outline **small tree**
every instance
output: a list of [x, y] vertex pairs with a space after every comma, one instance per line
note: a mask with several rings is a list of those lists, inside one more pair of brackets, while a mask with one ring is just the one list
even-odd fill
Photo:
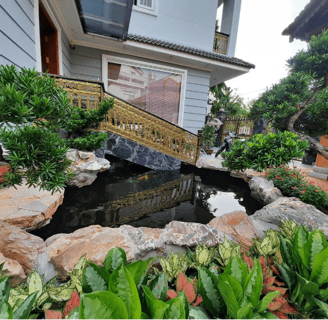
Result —
[[232, 88], [227, 87], [225, 83], [222, 83], [218, 85], [211, 87], [210, 91], [214, 98], [213, 104], [211, 109], [211, 113], [215, 116], [221, 108], [227, 112], [227, 116], [247, 116], [248, 112], [247, 108], [244, 103], [243, 99], [237, 94], [233, 92]]
[[[38, 186], [42, 189], [53, 191], [63, 189], [69, 176], [67, 170], [70, 162], [66, 157], [66, 153], [73, 142], [60, 139], [58, 133], [59, 129], [69, 128], [71, 133], [76, 132], [85, 137], [85, 142], [89, 149], [99, 145], [99, 136], [103, 140], [107, 137], [103, 134], [94, 135], [89, 139], [90, 135], [84, 130], [88, 127], [95, 127], [113, 105], [113, 99], [101, 103], [97, 111], [91, 111], [89, 116], [84, 110], [79, 111], [77, 107], [72, 107], [67, 92], [58, 87], [54, 79], [46, 75], [42, 77], [34, 70], [24, 68], [19, 72], [15, 66], [0, 66], [0, 127], [0, 140], [4, 147], [10, 151], [9, 160], [11, 167], [6, 183], [11, 186], [19, 185], [24, 177], [29, 187]], [[0, 146], [0, 156], [3, 161], [2, 150]]]
[[314, 149], [328, 160], [328, 148], [324, 147], [312, 137], [321, 136], [328, 134], [328, 35], [328, 31], [324, 31], [320, 36], [312, 38], [307, 49], [299, 52], [287, 61], [290, 69], [290, 74], [265, 92], [261, 96], [253, 105], [251, 109], [251, 116], [254, 118], [265, 118], [275, 128], [282, 131], [288, 130], [297, 134], [302, 140], [306, 140], [310, 143], [310, 147]]

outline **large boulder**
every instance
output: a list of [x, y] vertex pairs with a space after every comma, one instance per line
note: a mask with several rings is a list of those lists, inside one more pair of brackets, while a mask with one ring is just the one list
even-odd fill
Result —
[[312, 205], [304, 203], [297, 198], [292, 197], [290, 198], [286, 197], [282, 197], [271, 203], [267, 205], [260, 210], [256, 211], [252, 217], [253, 220], [261, 220], [261, 221], [279, 226], [281, 225], [281, 219], [291, 219], [295, 221], [298, 225], [304, 225], [309, 226], [312, 228], [318, 228], [324, 232], [327, 238], [328, 234], [328, 216], [322, 212]]
[[53, 266], [49, 262], [49, 258], [47, 248], [43, 240], [38, 237], [28, 233], [15, 226], [0, 221], [0, 252], [7, 260], [10, 259], [16, 261], [21, 265], [24, 271], [25, 275], [27, 275], [34, 270], [37, 270], [41, 275], [45, 274], [45, 280], [52, 278], [55, 274]]
[[266, 205], [271, 203], [278, 199], [278, 198], [283, 197], [280, 190], [274, 186], [273, 182], [261, 177], [254, 177], [249, 181], [249, 185], [251, 192], [251, 196], [256, 199], [260, 203], [263, 205]]
[[225, 214], [210, 221], [208, 225], [213, 227], [219, 232], [226, 235], [227, 238], [230, 237], [237, 243], [241, 244], [243, 250], [248, 250], [252, 243], [252, 239], [258, 237], [259, 235], [251, 219], [245, 212], [241, 211], [233, 211], [235, 212]]
[[66, 157], [74, 162], [69, 166], [68, 170], [73, 170], [75, 174], [73, 178], [72, 178], [66, 183], [70, 186], [76, 186], [80, 188], [84, 186], [90, 185], [94, 182], [97, 177], [97, 173], [108, 170], [110, 167], [110, 162], [105, 159], [95, 157], [95, 152], [88, 152], [80, 151], [75, 149], [71, 149], [67, 152]]
[[11, 224], [25, 230], [32, 230], [40, 228], [49, 223], [58, 206], [62, 204], [64, 196], [64, 192], [54, 192], [52, 195], [50, 191], [41, 190], [40, 192], [39, 188], [30, 188], [25, 184], [24, 185], [8, 188], [0, 189], [0, 220]]

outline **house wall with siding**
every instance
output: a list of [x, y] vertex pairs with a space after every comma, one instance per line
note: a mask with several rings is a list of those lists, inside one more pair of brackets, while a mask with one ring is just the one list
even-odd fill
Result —
[[[141, 11], [138, 7], [134, 6], [132, 12], [129, 29], [129, 33], [162, 40], [196, 48], [208, 51], [212, 51], [215, 31], [216, 17], [218, 2], [217, 0], [206, 0], [202, 1], [196, 0], [154, 0], [156, 7], [157, 15], [149, 14]], [[150, 14], [152, 12], [148, 10]]]
[[0, 0], [0, 19], [1, 23], [0, 38], [0, 65], [7, 64], [13, 64], [20, 68], [24, 67], [31, 68], [36, 67], [35, 31], [34, 26], [34, 1], [30, 0]]
[[63, 75], [68, 76], [72, 75], [71, 74], [71, 62], [70, 45], [69, 41], [62, 29], [61, 35], [62, 47], [62, 69]]
[[[184, 68], [188, 70], [185, 96], [183, 124], [183, 128], [184, 128], [194, 133], [203, 128], [207, 109], [207, 99], [210, 77], [210, 72], [189, 68]], [[71, 57], [71, 77], [87, 78], [93, 80], [102, 81], [102, 54], [110, 55], [123, 58], [131, 59], [173, 67], [183, 69], [183, 67], [152, 60], [148, 60], [127, 55], [116, 54], [102, 50], [79, 46], [75, 46], [75, 49], [70, 51]]]

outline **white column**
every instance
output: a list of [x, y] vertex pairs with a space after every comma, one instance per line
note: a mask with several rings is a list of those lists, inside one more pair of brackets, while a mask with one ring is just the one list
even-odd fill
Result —
[[222, 17], [221, 32], [229, 35], [229, 41], [228, 46], [227, 55], [233, 57], [235, 53], [235, 50], [237, 39], [239, 20], [241, 8], [241, 0], [225, 0], [223, 10]]

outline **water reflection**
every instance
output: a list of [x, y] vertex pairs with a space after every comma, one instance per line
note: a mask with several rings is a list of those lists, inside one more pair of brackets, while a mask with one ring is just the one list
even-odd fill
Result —
[[[70, 233], [80, 228], [96, 224], [109, 227], [116, 227], [122, 224], [129, 224], [136, 227], [144, 226], [162, 228], [172, 220], [190, 222], [207, 223], [216, 216], [236, 210], [242, 210], [251, 215], [258, 207], [253, 199], [250, 199], [249, 189], [227, 184], [223, 188], [221, 184], [206, 184], [208, 179], [205, 174], [196, 175], [192, 172], [166, 171], [150, 171], [139, 174], [134, 174], [128, 171], [126, 167], [119, 168], [116, 166], [112, 171], [100, 174], [95, 182], [90, 186], [79, 189], [75, 188], [66, 188], [64, 202], [58, 209], [49, 225], [39, 230], [34, 231], [35, 234], [45, 239], [57, 233]], [[225, 177], [217, 173], [211, 173], [220, 181]]]

